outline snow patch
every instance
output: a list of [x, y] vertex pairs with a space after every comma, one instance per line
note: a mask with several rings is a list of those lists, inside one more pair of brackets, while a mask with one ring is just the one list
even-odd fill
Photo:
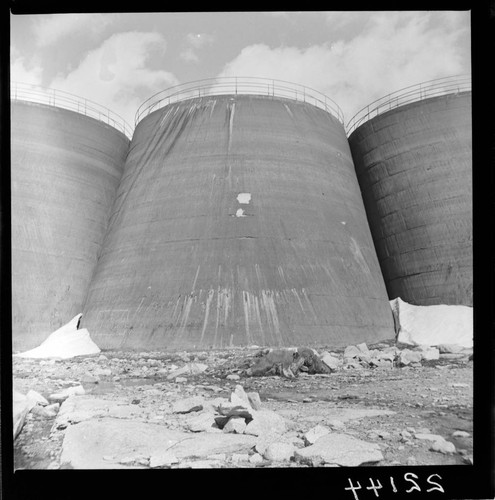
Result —
[[87, 329], [78, 329], [82, 314], [78, 314], [69, 322], [51, 334], [40, 346], [28, 351], [14, 355], [15, 356], [25, 358], [58, 358], [65, 359], [77, 356], [84, 355], [96, 354], [100, 352], [100, 348], [91, 340], [90, 335]]
[[403, 301], [399, 298], [390, 301], [398, 330], [398, 341], [406, 344], [434, 346], [442, 344], [456, 344], [468, 348], [473, 348], [473, 307], [458, 305], [444, 305], [416, 306]]

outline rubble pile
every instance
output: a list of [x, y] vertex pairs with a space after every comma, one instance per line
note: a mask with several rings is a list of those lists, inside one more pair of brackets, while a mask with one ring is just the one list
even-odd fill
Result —
[[369, 349], [365, 342], [358, 345], [351, 345], [345, 348], [343, 352], [339, 353], [323, 350], [319, 352], [315, 349], [305, 348], [268, 349], [259, 352], [253, 365], [244, 371], [245, 376], [255, 376], [278, 375], [288, 378], [293, 378], [302, 372], [310, 374], [328, 374], [339, 370], [369, 368], [394, 368], [408, 366], [418, 366], [424, 362], [439, 360], [442, 354], [455, 353], [454, 357], [465, 358], [472, 354], [472, 349], [456, 345], [452, 346], [443, 345], [436, 347], [421, 345], [414, 347], [407, 346], [402, 349], [396, 345], [378, 344], [375, 348]]

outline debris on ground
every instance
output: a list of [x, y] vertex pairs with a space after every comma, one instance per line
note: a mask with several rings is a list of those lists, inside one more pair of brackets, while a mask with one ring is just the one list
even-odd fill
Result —
[[328, 346], [269, 349], [255, 347], [199, 352], [127, 352], [113, 351], [68, 359], [32, 359], [15, 357], [13, 361], [14, 384], [24, 408], [24, 423], [18, 427], [14, 458], [15, 468], [184, 468], [295, 467], [412, 464], [426, 465], [467, 464], [472, 456], [473, 429], [472, 420], [472, 349], [452, 347], [410, 346], [392, 340], [372, 345], [360, 344], [337, 349]]

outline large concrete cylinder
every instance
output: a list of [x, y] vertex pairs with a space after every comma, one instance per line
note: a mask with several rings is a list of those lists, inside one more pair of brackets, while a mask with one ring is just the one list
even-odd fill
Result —
[[426, 99], [396, 108], [367, 121], [351, 134], [349, 141], [380, 264], [390, 299], [400, 297], [407, 302], [418, 305], [451, 304], [472, 306], [472, 175], [471, 92], [462, 92]]
[[13, 100], [11, 106], [11, 178], [12, 310], [13, 350], [24, 350], [36, 347], [52, 332], [81, 312], [107, 226], [108, 217], [122, 173], [129, 142], [125, 135], [102, 122], [78, 113], [51, 106]]
[[231, 346], [344, 345], [393, 337], [393, 320], [359, 189], [344, 128], [331, 114], [310, 104], [282, 98], [244, 95], [224, 95], [190, 99], [165, 106], [144, 118], [136, 127], [103, 249], [89, 292], [82, 322], [101, 348], [219, 348]]

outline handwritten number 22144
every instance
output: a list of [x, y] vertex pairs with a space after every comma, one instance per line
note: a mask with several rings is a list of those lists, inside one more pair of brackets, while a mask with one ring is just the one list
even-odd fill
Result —
[[[417, 475], [413, 473], [404, 473], [404, 479], [410, 483], [404, 493], [410, 493], [414, 491], [422, 491], [416, 480], [419, 479]], [[433, 491], [439, 491], [444, 493], [443, 487], [437, 482], [433, 478], [443, 479], [437, 474], [433, 474], [428, 477], [426, 481], [431, 487], [425, 490], [428, 494]], [[349, 483], [349, 487], [344, 489], [352, 492], [355, 500], [359, 500], [359, 497], [357, 493], [358, 490], [362, 489], [361, 484], [356, 480], [357, 485], [354, 485], [351, 478], [348, 478]], [[373, 491], [376, 497], [379, 497], [379, 490], [383, 488], [383, 487], [379, 480], [376, 480], [376, 485], [374, 480], [370, 477], [370, 486], [368, 486], [364, 489]], [[393, 477], [390, 477], [390, 484], [393, 492], [396, 493], [398, 490], [395, 484]]]

